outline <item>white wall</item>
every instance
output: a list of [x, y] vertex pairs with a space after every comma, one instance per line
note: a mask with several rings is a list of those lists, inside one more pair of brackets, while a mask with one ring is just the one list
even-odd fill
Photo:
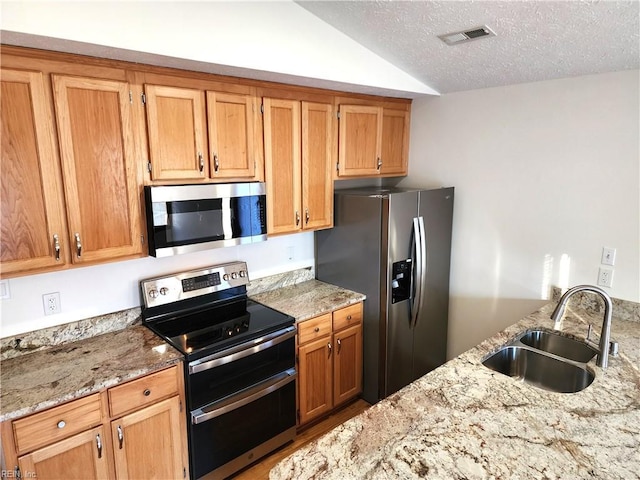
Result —
[[[144, 62], [148, 61], [142, 53], [189, 60], [199, 68], [211, 64], [263, 71], [335, 82], [426, 94], [438, 93], [289, 0], [269, 1], [237, 1], [136, 1], [66, 1], [3, 1], [0, 5], [0, 27], [3, 31], [3, 41], [22, 45]], [[13, 32], [51, 38], [30, 39]], [[68, 44], [59, 39], [86, 44]], [[116, 48], [118, 52], [94, 46]], [[239, 74], [225, 70], [217, 73]], [[277, 78], [261, 75], [268, 80]]]
[[452, 185], [456, 187], [450, 309], [449, 356], [453, 357], [522, 317], [548, 301], [549, 285], [568, 286], [596, 283], [603, 246], [617, 248], [617, 255], [612, 288], [607, 289], [613, 297], [640, 302], [640, 182], [639, 71], [621, 72], [455, 93], [413, 101], [409, 176], [401, 185]]
[[[314, 247], [313, 232], [269, 238], [266, 242], [217, 249], [165, 258], [150, 257], [95, 266], [70, 269], [66, 271], [15, 278], [8, 280], [11, 297], [0, 302], [0, 338], [139, 306], [141, 302], [138, 283], [141, 279], [238, 260], [247, 261], [250, 277], [255, 279], [314, 265]], [[42, 294], [60, 292], [62, 313], [44, 317]]]

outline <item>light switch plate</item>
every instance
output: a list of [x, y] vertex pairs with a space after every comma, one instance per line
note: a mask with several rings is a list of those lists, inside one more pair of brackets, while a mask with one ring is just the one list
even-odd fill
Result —
[[601, 262], [601, 264], [614, 266], [615, 264], [616, 249], [614, 248], [607, 247], [603, 247]]
[[0, 299], [7, 299], [7, 300], [11, 298], [11, 296], [9, 284], [9, 280], [1, 280], [0, 283]]

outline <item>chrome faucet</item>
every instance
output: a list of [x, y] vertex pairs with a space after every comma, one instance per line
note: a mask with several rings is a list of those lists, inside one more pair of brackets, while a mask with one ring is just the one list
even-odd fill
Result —
[[596, 365], [606, 369], [608, 364], [608, 360], [610, 344], [610, 335], [612, 312], [612, 302], [608, 293], [598, 287], [589, 285], [579, 285], [570, 289], [563, 294], [558, 304], [552, 314], [550, 318], [558, 323], [562, 317], [566, 305], [569, 298], [576, 293], [582, 291], [586, 291], [599, 294], [605, 302], [605, 310], [601, 333], [600, 335], [599, 350], [598, 356], [596, 361]]

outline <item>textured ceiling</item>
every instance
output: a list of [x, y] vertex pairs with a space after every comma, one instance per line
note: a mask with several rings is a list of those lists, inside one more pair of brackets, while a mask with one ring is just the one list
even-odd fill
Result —
[[[372, 51], [427, 85], [442, 93], [640, 68], [640, 1], [514, 1], [324, 1], [296, 1], [299, 5]], [[436, 36], [481, 26], [488, 25], [497, 35], [452, 46], [445, 44]]]

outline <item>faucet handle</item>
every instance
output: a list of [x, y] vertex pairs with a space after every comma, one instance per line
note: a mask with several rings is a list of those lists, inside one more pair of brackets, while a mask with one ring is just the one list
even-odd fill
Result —
[[587, 341], [591, 341], [591, 339], [590, 338], [593, 331], [593, 327], [592, 324], [589, 324], [586, 338]]

